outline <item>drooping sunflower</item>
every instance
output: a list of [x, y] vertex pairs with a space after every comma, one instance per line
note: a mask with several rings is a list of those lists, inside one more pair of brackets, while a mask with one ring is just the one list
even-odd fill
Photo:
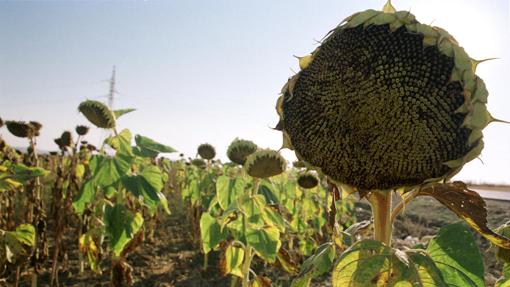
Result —
[[89, 130], [89, 127], [87, 126], [81, 125], [77, 125], [79, 126], [76, 126], [75, 130], [78, 135], [83, 136], [87, 134]]
[[308, 56], [300, 58], [301, 71], [289, 79], [283, 88], [276, 108], [281, 120], [276, 127], [283, 132], [284, 147], [294, 149], [298, 158], [321, 171], [335, 182], [365, 190], [389, 190], [401, 187], [411, 187], [447, 179], [459, 172], [463, 165], [479, 155], [483, 147], [482, 130], [489, 123], [495, 120], [486, 109], [488, 92], [482, 79], [475, 74], [478, 61], [472, 59], [449, 33], [441, 28], [419, 23], [409, 11], [397, 11], [389, 4], [381, 11], [369, 10], [352, 15], [327, 34], [321, 45]]
[[244, 164], [244, 168], [249, 176], [257, 178], [266, 178], [274, 176], [280, 174], [285, 171], [287, 163], [285, 159], [276, 151], [272, 150], [267, 149], [263, 150], [260, 150], [253, 153], [248, 156]]
[[244, 165], [245, 162], [247, 157], [258, 149], [257, 145], [251, 141], [236, 138], [229, 146], [227, 150], [227, 155], [229, 159], [233, 162], [237, 164]]
[[17, 137], [24, 138], [30, 138], [39, 135], [39, 131], [42, 126], [40, 123], [36, 122], [13, 121], [6, 121], [5, 124], [10, 133]]
[[91, 100], [87, 100], [79, 104], [78, 110], [92, 123], [96, 126], [100, 128], [109, 129], [115, 128], [116, 124], [116, 118], [114, 113], [109, 107], [102, 103], [98, 101]]
[[206, 143], [199, 145], [197, 149], [198, 154], [204, 159], [209, 160], [213, 159], [216, 155], [216, 152], [214, 147], [210, 144]]
[[310, 189], [315, 187], [318, 185], [319, 181], [317, 177], [317, 176], [312, 173], [308, 172], [302, 174], [300, 174], [297, 179], [297, 182], [301, 188]]

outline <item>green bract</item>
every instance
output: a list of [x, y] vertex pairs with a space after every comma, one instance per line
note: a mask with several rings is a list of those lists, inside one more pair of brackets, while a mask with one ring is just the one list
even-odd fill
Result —
[[215, 149], [213, 146], [207, 143], [199, 145], [199, 146], [197, 150], [199, 155], [204, 159], [209, 160], [214, 158], [216, 154]]
[[91, 123], [100, 128], [110, 129], [116, 127], [116, 119], [114, 113], [104, 104], [98, 101], [88, 100], [83, 102], [79, 105], [78, 109]]
[[227, 155], [230, 160], [235, 163], [242, 165], [245, 163], [246, 159], [250, 154], [254, 153], [257, 149], [257, 145], [251, 141], [239, 139], [236, 138], [229, 146], [227, 150]]
[[245, 170], [250, 176], [258, 178], [265, 178], [277, 175], [285, 171], [286, 167], [286, 161], [277, 151], [269, 150], [260, 150], [255, 152], [248, 156], [244, 165]]
[[382, 11], [369, 10], [352, 15], [329, 33], [322, 43], [311, 55], [300, 58], [301, 71], [290, 79], [282, 90], [282, 95], [277, 102], [277, 111], [280, 116], [280, 121], [276, 128], [283, 131], [284, 147], [294, 149], [298, 158], [317, 168], [337, 182], [364, 189], [391, 189], [404, 186], [410, 187], [449, 178], [458, 173], [465, 163], [477, 157], [483, 148], [482, 129], [493, 120], [486, 107], [488, 93], [482, 80], [474, 74], [478, 61], [472, 60], [454, 38], [443, 29], [419, 23], [412, 14], [406, 11], [395, 12], [389, 5]]

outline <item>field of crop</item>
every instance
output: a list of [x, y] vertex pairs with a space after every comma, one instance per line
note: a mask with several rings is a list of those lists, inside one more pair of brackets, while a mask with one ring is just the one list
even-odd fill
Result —
[[[131, 133], [126, 129], [117, 133], [114, 117], [109, 124], [105, 119], [92, 117], [90, 121], [96, 125], [111, 124], [112, 134], [98, 150], [86, 141], [88, 127], [77, 126], [74, 133], [65, 132], [54, 142], [61, 148], [59, 153], [37, 154], [36, 139], [41, 125], [35, 122], [4, 122], [8, 131], [28, 139], [30, 146], [25, 154], [15, 150], [2, 140], [1, 145], [2, 164], [1, 169], [1, 272], [4, 284], [18, 286], [285, 286], [331, 286], [331, 273], [338, 255], [355, 243], [371, 239], [374, 233], [370, 202], [342, 189], [297, 161], [287, 170], [287, 163], [276, 151], [261, 150], [251, 141], [237, 139], [229, 146], [227, 154], [232, 162], [224, 164], [215, 159], [215, 148], [208, 144], [199, 145], [197, 158], [172, 161], [156, 156], [162, 152], [173, 152], [172, 148], [140, 135], [135, 136], [135, 146], [131, 146]], [[458, 221], [455, 207], [450, 211], [435, 200], [433, 196], [420, 198], [402, 207], [404, 212], [394, 220], [393, 245], [402, 250], [425, 248], [441, 228]], [[483, 252], [475, 248], [470, 256], [479, 256], [484, 281], [492, 286], [502, 275], [502, 263], [495, 260], [497, 251], [484, 237], [469, 235], [466, 240], [476, 242]], [[489, 201], [488, 226], [499, 225], [510, 217], [509, 204], [502, 201]], [[88, 107], [108, 108], [97, 102], [83, 102], [79, 109], [86, 115]], [[394, 211], [403, 201], [401, 196], [394, 195]], [[130, 110], [114, 111], [118, 117]], [[467, 229], [458, 223], [456, 228]]]

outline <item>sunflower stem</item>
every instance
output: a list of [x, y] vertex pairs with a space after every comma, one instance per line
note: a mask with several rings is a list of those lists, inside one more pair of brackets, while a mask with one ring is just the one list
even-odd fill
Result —
[[392, 205], [392, 192], [384, 192], [374, 191], [367, 197], [371, 205], [374, 222], [374, 232], [375, 230], [374, 239], [382, 242], [388, 246], [390, 246], [391, 242], [392, 230], [391, 211]]
[[243, 265], [242, 268], [243, 279], [242, 282], [242, 287], [249, 287], [250, 277], [250, 267], [252, 259], [252, 247], [250, 246], [246, 246]]

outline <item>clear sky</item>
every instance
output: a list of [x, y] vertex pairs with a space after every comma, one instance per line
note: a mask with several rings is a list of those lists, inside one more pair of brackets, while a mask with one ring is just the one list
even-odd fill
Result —
[[[112, 2], [76, 2], [72, 1], [46, 2], [0, 2], [0, 118], [12, 120], [37, 120], [44, 124], [39, 141], [42, 149], [55, 150], [54, 140], [64, 129], [74, 129], [76, 124], [89, 124], [77, 111], [78, 104], [85, 99], [106, 100], [109, 78], [113, 64], [117, 66], [117, 89], [115, 108], [133, 107], [139, 110], [120, 119], [119, 125], [172, 146], [188, 156], [194, 156], [199, 143], [209, 142], [214, 145], [224, 161], [227, 146], [236, 137], [252, 140], [262, 147], [280, 148], [281, 134], [270, 129], [278, 120], [274, 107], [279, 91], [290, 75], [299, 68], [294, 55], [304, 55], [315, 49], [319, 40], [347, 16], [366, 9], [381, 9], [384, 0], [357, 1], [353, 0], [317, 1], [292, 0], [226, 1], [183, 0], [179, 1]], [[410, 10], [420, 22], [439, 26], [449, 31], [474, 59], [497, 57], [501, 59], [481, 64], [477, 74], [484, 79], [490, 92], [489, 109], [495, 117], [510, 120], [510, 95], [505, 85], [510, 82], [510, 9], [508, 0], [393, 0], [396, 10]], [[485, 148], [480, 159], [484, 161], [475, 160], [465, 167], [457, 179], [510, 184], [510, 125], [492, 124], [485, 129]], [[26, 146], [25, 141], [11, 137], [5, 128], [0, 133], [13, 146]], [[87, 138], [96, 144], [102, 136], [97, 130]], [[293, 161], [293, 153], [285, 150], [284, 155]]]

